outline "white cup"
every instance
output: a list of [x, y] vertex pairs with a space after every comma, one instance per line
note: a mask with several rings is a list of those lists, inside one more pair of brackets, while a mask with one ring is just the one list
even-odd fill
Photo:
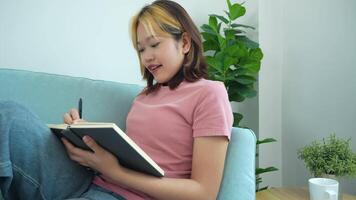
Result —
[[309, 188], [310, 200], [338, 200], [338, 192], [339, 184], [337, 180], [326, 178], [312, 178], [310, 179], [309, 180]]

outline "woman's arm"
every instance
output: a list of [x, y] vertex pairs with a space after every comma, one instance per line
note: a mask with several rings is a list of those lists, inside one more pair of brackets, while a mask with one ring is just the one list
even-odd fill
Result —
[[185, 200], [194, 199], [201, 199], [205, 200], [212, 199], [216, 199], [219, 189], [223, 173], [224, 165], [228, 142], [228, 138], [221, 136], [213, 136], [209, 137], [198, 137], [194, 139], [192, 170], [191, 179], [158, 178], [128, 169], [116, 164], [114, 164], [112, 155], [108, 155], [106, 151], [96, 144], [93, 140], [85, 141], [89, 147], [93, 149], [95, 153], [90, 153], [77, 148], [64, 141], [70, 155], [74, 154], [70, 157], [83, 165], [88, 166], [99, 171], [103, 174], [107, 181], [137, 190], [147, 194], [157, 199]]
[[113, 181], [143, 192], [158, 199], [182, 199], [186, 200], [191, 199], [202, 199], [206, 200], [211, 199], [216, 199], [218, 193], [223, 171], [226, 152], [228, 143], [226, 137], [199, 137], [194, 140], [193, 158], [191, 179], [186, 179], [158, 178], [144, 175], [128, 169], [115, 171], [111, 176]]

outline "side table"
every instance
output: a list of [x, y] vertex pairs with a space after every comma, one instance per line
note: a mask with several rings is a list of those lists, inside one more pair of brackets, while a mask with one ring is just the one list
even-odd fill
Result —
[[[309, 200], [309, 192], [307, 188], [297, 187], [283, 187], [279, 188], [271, 188], [256, 193], [256, 200]], [[343, 200], [356, 200], [356, 196], [345, 194], [343, 194]]]

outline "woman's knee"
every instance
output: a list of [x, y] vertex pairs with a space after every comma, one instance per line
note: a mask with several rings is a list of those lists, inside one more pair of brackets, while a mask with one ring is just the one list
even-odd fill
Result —
[[30, 122], [41, 121], [37, 115], [32, 112], [27, 108], [23, 105], [14, 101], [0, 101], [0, 127], [12, 124], [13, 125], [17, 124], [21, 124], [25, 122]]
[[5, 100], [0, 100], [0, 113], [1, 115], [5, 115], [7, 117], [15, 116], [20, 114], [29, 113], [30, 111], [23, 105], [17, 102], [8, 100], [4, 101]]

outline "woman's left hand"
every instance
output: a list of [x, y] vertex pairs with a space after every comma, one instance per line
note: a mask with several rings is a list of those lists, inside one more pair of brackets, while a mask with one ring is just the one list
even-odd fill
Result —
[[108, 173], [112, 170], [120, 169], [121, 167], [116, 157], [96, 143], [92, 138], [88, 136], [84, 136], [83, 139], [84, 143], [94, 152], [87, 151], [76, 147], [72, 144], [66, 139], [62, 137], [62, 142], [63, 142], [65, 146], [69, 156], [71, 160], [75, 161], [84, 166], [89, 167], [103, 174], [104, 175]]

